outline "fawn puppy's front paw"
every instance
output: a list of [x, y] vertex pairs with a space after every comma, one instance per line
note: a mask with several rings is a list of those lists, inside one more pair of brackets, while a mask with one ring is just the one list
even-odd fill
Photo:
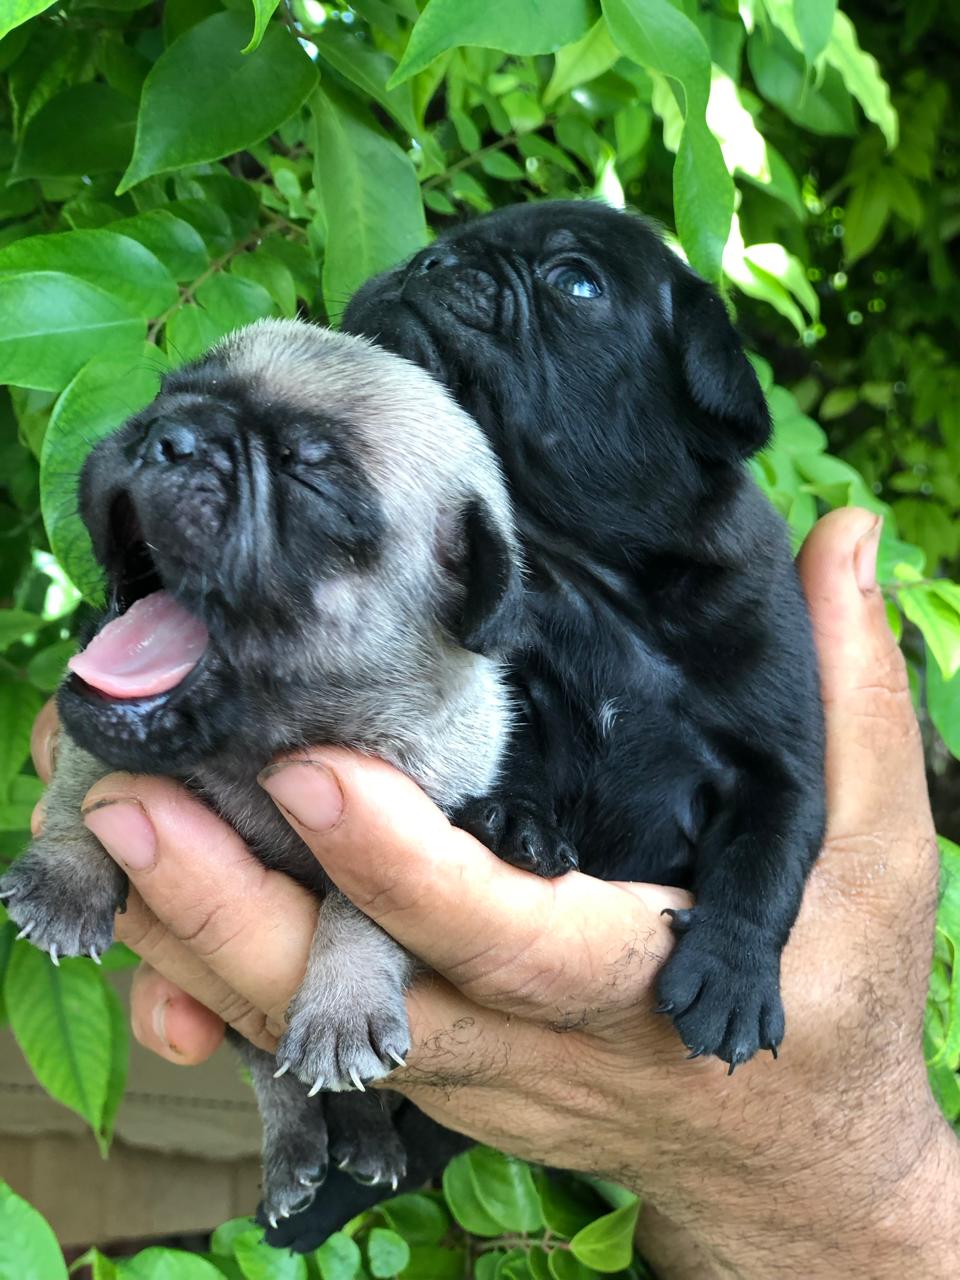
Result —
[[48, 954], [56, 965], [62, 956], [88, 956], [97, 961], [113, 940], [115, 913], [125, 907], [126, 878], [114, 864], [105, 865], [102, 851], [92, 835], [88, 837], [96, 846], [98, 867], [94, 871], [78, 863], [60, 843], [48, 848], [40, 836], [23, 856], [16, 860], [0, 881], [0, 893], [9, 917], [19, 927], [20, 935]]

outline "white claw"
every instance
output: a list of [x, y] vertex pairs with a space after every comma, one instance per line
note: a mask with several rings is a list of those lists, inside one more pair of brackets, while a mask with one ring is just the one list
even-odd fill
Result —
[[100, 955], [98, 951], [95, 947], [90, 947], [89, 956], [96, 965], [100, 966], [102, 963]]
[[348, 1163], [349, 1163], [348, 1159], [344, 1159], [343, 1161], [338, 1163], [338, 1169], [342, 1171], [347, 1169]]
[[291, 1064], [289, 1060], [283, 1063], [273, 1074], [275, 1078], [281, 1078], [290, 1068]]
[[272, 1229], [276, 1229], [278, 1225], [278, 1221], [275, 1214], [269, 1214], [268, 1217], [268, 1221]]
[[5, 891], [0, 891], [0, 900], [5, 900], [14, 897], [16, 893], [16, 889], [9, 889]]
[[355, 1088], [361, 1092], [365, 1092], [365, 1087], [356, 1068], [351, 1068], [349, 1074]]
[[280, 1218], [286, 1219], [290, 1217], [290, 1210], [286, 1209], [282, 1209], [280, 1213]]
[[388, 1050], [388, 1056], [395, 1062], [398, 1067], [403, 1068], [407, 1066], [406, 1060], [401, 1056], [392, 1050]]
[[34, 927], [35, 922], [29, 921], [20, 931], [16, 936], [16, 940], [20, 940], [29, 936], [30, 933]]
[[324, 1080], [323, 1075], [319, 1076], [314, 1084], [308, 1092], [308, 1097], [313, 1097], [319, 1092], [322, 1087]]
[[302, 1175], [298, 1177], [298, 1182], [303, 1186], [312, 1190], [317, 1185], [316, 1181], [311, 1179], [308, 1177]]
[[391, 1180], [391, 1186], [393, 1191], [395, 1192], [398, 1190], [399, 1180], [398, 1176], [394, 1174]]
[[59, 956], [57, 944], [51, 944], [49, 951], [49, 957], [54, 966], [59, 968]]

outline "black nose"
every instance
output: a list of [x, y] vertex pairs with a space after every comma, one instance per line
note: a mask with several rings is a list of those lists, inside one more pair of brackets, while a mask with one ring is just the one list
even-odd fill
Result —
[[197, 435], [193, 428], [181, 422], [173, 422], [161, 419], [152, 426], [149, 432], [141, 455], [145, 461], [157, 464], [174, 464], [190, 460], [196, 456], [198, 449]]
[[452, 246], [445, 244], [434, 244], [417, 255], [410, 264], [409, 275], [416, 275], [424, 274], [438, 267], [456, 267], [460, 262], [458, 254]]

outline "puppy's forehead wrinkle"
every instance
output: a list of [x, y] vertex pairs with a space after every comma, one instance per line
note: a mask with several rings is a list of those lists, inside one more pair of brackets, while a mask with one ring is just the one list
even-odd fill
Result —
[[389, 525], [402, 521], [432, 532], [436, 505], [454, 505], [476, 494], [485, 499], [504, 535], [510, 537], [511, 517], [498, 461], [478, 425], [429, 374], [406, 359], [378, 349], [366, 339], [322, 329], [299, 321], [265, 320], [229, 336], [213, 354], [224, 361], [228, 373], [250, 388], [253, 401], [321, 413], [347, 434], [382, 502]]

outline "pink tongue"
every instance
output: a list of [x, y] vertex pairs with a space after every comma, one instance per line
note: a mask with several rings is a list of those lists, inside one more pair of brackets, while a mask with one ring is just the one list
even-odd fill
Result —
[[123, 615], [106, 625], [92, 640], [83, 652], [70, 659], [68, 668], [90, 685], [113, 698], [137, 698], [163, 693], [178, 684], [202, 657], [208, 641], [208, 633], [204, 624], [189, 613], [167, 592], [159, 591], [137, 601]]

